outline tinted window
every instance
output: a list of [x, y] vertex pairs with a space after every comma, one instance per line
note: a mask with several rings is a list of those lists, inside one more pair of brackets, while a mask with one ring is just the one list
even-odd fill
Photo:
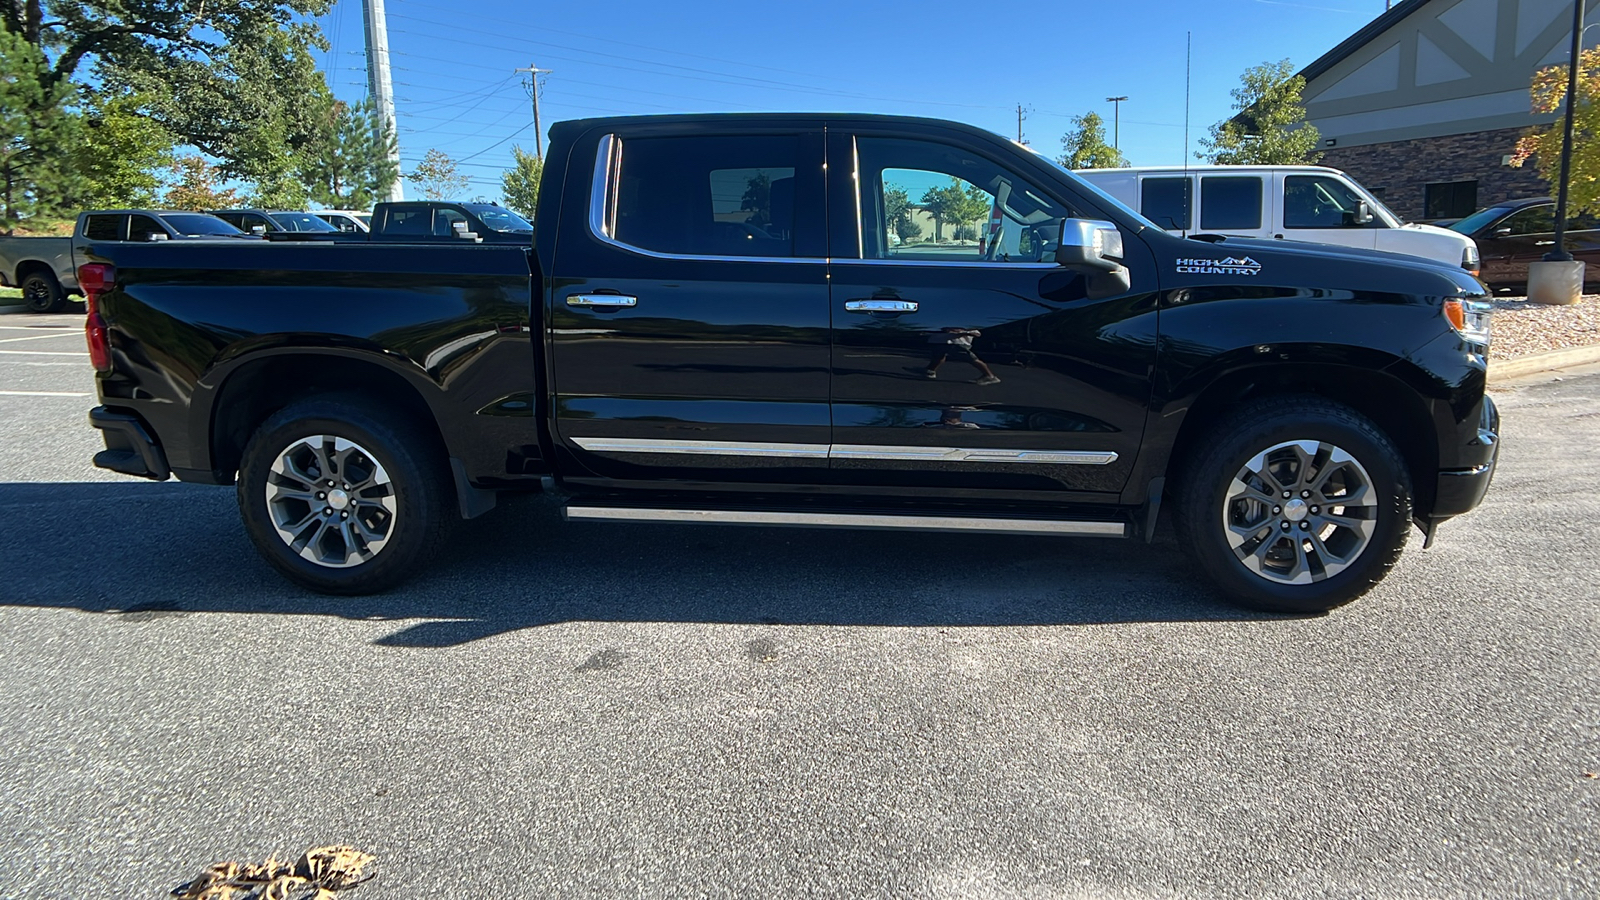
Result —
[[1141, 214], [1166, 230], [1189, 230], [1192, 226], [1192, 179], [1185, 177], [1168, 178], [1145, 178], [1141, 184]]
[[431, 235], [433, 231], [431, 210], [425, 207], [389, 209], [387, 219], [380, 232], [389, 235], [416, 236]]
[[1228, 176], [1224, 177], [1204, 177], [1201, 182], [1201, 228], [1207, 230], [1253, 230], [1261, 228], [1263, 188], [1261, 178], [1254, 176]]
[[238, 229], [214, 216], [199, 214], [168, 214], [161, 216], [163, 220], [177, 232], [184, 235], [237, 235], [241, 233]]
[[1555, 220], [1553, 205], [1543, 205], [1524, 209], [1510, 216], [1497, 226], [1496, 232], [1509, 228], [1511, 235], [1550, 234], [1554, 232]]
[[265, 229], [268, 233], [283, 229], [266, 216], [259, 214], [245, 214], [243, 228], [248, 231], [258, 227]]
[[130, 226], [129, 241], [148, 241], [151, 235], [156, 234], [166, 236], [167, 232], [154, 218], [145, 215], [135, 214], [130, 217]]
[[703, 137], [626, 139], [622, 143], [612, 235], [620, 242], [653, 251], [680, 254], [714, 256], [793, 257], [794, 181], [799, 142], [792, 136], [722, 137]]
[[1477, 207], [1477, 194], [1478, 182], [1474, 180], [1431, 184], [1425, 185], [1425, 217], [1430, 218], [1448, 218], [1469, 216]]
[[1059, 242], [1063, 220], [1071, 213], [1014, 173], [981, 156], [955, 146], [914, 140], [862, 138], [857, 143], [862, 227], [861, 244], [863, 257], [909, 261], [956, 261], [982, 263], [1040, 262], [1051, 259]]
[[1502, 207], [1493, 207], [1481, 210], [1448, 226], [1451, 230], [1470, 235], [1477, 231], [1484, 226], [1506, 214], [1506, 209]]
[[121, 224], [125, 217], [118, 215], [91, 215], [86, 218], [84, 226], [83, 237], [92, 240], [121, 240]]
[[465, 207], [474, 213], [488, 228], [501, 233], [531, 233], [533, 226], [517, 214], [502, 207], [486, 204], [470, 204]]
[[336, 214], [318, 214], [320, 218], [327, 222], [341, 232], [350, 233], [358, 230], [356, 225], [350, 218]]
[[296, 232], [310, 232], [325, 233], [337, 231], [338, 229], [316, 216], [309, 213], [291, 212], [272, 213], [271, 218], [284, 230]]
[[[1286, 228], [1325, 228], [1366, 227], [1356, 221], [1359, 205], [1365, 201], [1345, 181], [1329, 176], [1287, 176], [1284, 180], [1284, 224]], [[1373, 225], [1380, 221], [1374, 218]]]
[[470, 223], [465, 215], [456, 209], [446, 208], [439, 208], [434, 210], [432, 232], [433, 237], [450, 238], [456, 236], [458, 223], [462, 233], [471, 231]]

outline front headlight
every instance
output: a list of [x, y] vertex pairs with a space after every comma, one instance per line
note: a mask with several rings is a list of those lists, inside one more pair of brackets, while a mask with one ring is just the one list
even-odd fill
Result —
[[1467, 341], [1488, 347], [1491, 337], [1491, 321], [1493, 306], [1491, 302], [1483, 300], [1459, 299], [1449, 299], [1444, 302], [1444, 315], [1456, 331]]

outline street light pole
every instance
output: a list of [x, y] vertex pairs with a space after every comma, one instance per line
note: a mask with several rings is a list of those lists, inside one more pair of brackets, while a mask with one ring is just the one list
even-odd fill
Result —
[[1560, 262], [1570, 262], [1574, 258], [1565, 249], [1565, 239], [1571, 158], [1575, 124], [1575, 119], [1584, 28], [1583, 22], [1585, 0], [1574, 0], [1573, 28], [1564, 119], [1564, 135], [1560, 158], [1558, 192], [1553, 250], [1544, 256], [1545, 261]]
[[1129, 99], [1129, 96], [1116, 96], [1106, 98], [1106, 102], [1110, 102], [1114, 104], [1114, 147], [1120, 155], [1120, 103]]

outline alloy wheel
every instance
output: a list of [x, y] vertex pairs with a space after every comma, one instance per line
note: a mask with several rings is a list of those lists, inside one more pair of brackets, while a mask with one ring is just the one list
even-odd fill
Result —
[[1239, 562], [1262, 579], [1283, 584], [1311, 584], [1336, 575], [1354, 563], [1370, 543], [1377, 523], [1378, 501], [1368, 471], [1348, 452], [1329, 442], [1302, 440], [1275, 444], [1251, 458], [1230, 481], [1223, 503], [1222, 522], [1228, 542]]
[[277, 534], [291, 549], [310, 562], [330, 568], [345, 568], [367, 562], [383, 549], [393, 535], [397, 516], [395, 489], [389, 475], [368, 450], [346, 438], [320, 434], [297, 439], [277, 455], [267, 478], [265, 492], [268, 511]]

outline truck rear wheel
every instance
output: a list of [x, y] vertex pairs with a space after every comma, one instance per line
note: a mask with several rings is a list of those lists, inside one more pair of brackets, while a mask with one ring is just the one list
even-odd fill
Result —
[[1276, 612], [1321, 613], [1354, 600], [1375, 586], [1398, 562], [1409, 534], [1412, 500], [1410, 475], [1400, 451], [1374, 423], [1347, 407], [1313, 396], [1273, 397], [1240, 410], [1212, 430], [1180, 477], [1174, 507], [1174, 523], [1183, 547], [1222, 590], [1242, 605]]
[[36, 313], [47, 313], [58, 312], [66, 306], [66, 294], [54, 276], [47, 272], [35, 271], [22, 278], [20, 288], [25, 302], [29, 310]]
[[244, 451], [237, 491], [242, 519], [250, 538], [265, 560], [294, 583], [318, 592], [349, 595], [379, 592], [399, 583], [427, 564], [441, 545], [449, 525], [453, 496], [443, 452], [421, 430], [356, 398], [333, 397], [305, 400], [280, 410], [259, 427]]

